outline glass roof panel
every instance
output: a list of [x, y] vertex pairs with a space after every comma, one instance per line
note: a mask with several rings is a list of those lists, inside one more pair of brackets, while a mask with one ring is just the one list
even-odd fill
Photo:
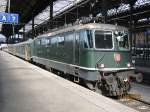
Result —
[[[53, 13], [54, 11], [53, 16], [55, 16], [60, 13], [66, 10], [77, 3], [81, 2], [82, 1], [84, 0], [56, 0], [58, 1], [54, 2], [53, 11]], [[47, 20], [49, 19], [50, 7], [49, 6], [45, 9], [35, 17], [35, 26], [42, 23]], [[31, 21], [25, 26], [28, 27], [24, 29], [26, 29], [26, 32], [32, 29], [29, 28], [32, 28], [31, 25], [32, 22]], [[22, 31], [23, 31], [23, 29], [19, 30]]]
[[[122, 4], [124, 3], [120, 4], [120, 5], [116, 10], [116, 8], [109, 10], [108, 9], [108, 14], [109, 16], [113, 15], [127, 11], [130, 9], [130, 5], [128, 4]], [[134, 6], [134, 8], [138, 8], [143, 6], [147, 6], [150, 5], [150, 0], [137, 0]]]
[[150, 0], [137, 0], [137, 2], [135, 4], [134, 8], [137, 8], [143, 6], [150, 5]]
[[117, 11], [118, 13], [123, 12], [124, 12], [130, 9], [130, 5], [128, 4], [122, 4], [124, 3], [120, 4], [120, 6]]

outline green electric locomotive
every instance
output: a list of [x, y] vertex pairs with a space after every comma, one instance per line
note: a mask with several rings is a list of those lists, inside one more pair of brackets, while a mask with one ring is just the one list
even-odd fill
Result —
[[33, 62], [41, 64], [48, 68], [56, 69], [64, 74], [68, 74], [73, 76], [75, 81], [80, 81], [81, 78], [91, 90], [100, 92], [107, 96], [112, 96], [121, 95], [127, 93], [130, 89], [130, 85], [129, 78], [131, 73], [132, 75], [134, 71], [134, 67], [131, 61], [130, 44], [129, 37], [129, 33], [127, 28], [119, 26], [107, 24], [90, 23], [88, 24], [81, 24], [61, 29], [48, 33], [39, 36], [33, 40], [30, 44], [30, 50], [32, 53], [30, 54], [28, 59], [31, 59]]

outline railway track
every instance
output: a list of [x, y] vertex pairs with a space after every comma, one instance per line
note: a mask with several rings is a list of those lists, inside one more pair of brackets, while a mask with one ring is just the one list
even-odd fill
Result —
[[129, 94], [122, 96], [117, 99], [118, 102], [123, 104], [134, 109], [138, 110], [140, 112], [150, 112], [150, 103], [142, 100], [140, 94]]

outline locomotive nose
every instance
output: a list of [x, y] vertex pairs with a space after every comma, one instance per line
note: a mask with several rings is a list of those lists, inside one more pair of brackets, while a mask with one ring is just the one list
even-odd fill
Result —
[[116, 51], [112, 52], [114, 51], [110, 52], [106, 52], [101, 55], [97, 56], [97, 59], [95, 59], [99, 61], [96, 61], [95, 66], [99, 69], [104, 70], [102, 69], [114, 70], [121, 69], [119, 70], [131, 68], [133, 67], [133, 65], [131, 61], [130, 53], [125, 51], [123, 52], [118, 52], [120, 51], [114, 52]]

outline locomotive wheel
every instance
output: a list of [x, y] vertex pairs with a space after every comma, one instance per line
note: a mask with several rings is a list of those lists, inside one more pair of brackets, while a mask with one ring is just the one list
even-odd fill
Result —
[[95, 92], [101, 94], [102, 94], [101, 88], [100, 90], [98, 87], [95, 87]]
[[125, 89], [126, 91], [130, 91], [131, 87], [130, 82], [126, 81], [128, 82], [125, 82]]
[[102, 94], [102, 92], [100, 88], [100, 83], [98, 82], [95, 84], [94, 84], [91, 82], [86, 81], [85, 83], [88, 89], [89, 89], [97, 93]]
[[140, 73], [138, 73], [136, 77], [136, 82], [141, 83], [143, 80], [143, 75]]
[[88, 89], [93, 90], [95, 89], [93, 84], [91, 83], [93, 82], [90, 82], [86, 81], [85, 84], [86, 85]]
[[101, 85], [100, 87], [100, 82], [97, 82], [94, 89], [95, 91], [96, 92], [100, 94], [102, 94]]

